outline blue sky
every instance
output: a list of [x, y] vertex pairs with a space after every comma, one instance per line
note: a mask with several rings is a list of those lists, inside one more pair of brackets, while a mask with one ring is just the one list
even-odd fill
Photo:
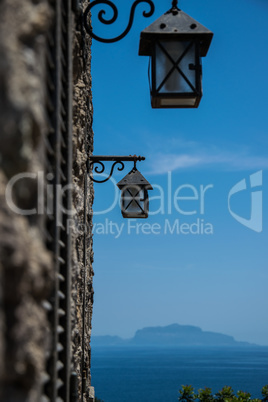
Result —
[[[267, 293], [268, 271], [267, 225], [268, 143], [267, 129], [268, 125], [267, 100], [268, 27], [267, 23], [268, 3], [264, 0], [211, 1], [180, 0], [179, 7], [215, 33], [207, 58], [203, 58], [203, 97], [198, 109], [151, 109], [148, 80], [148, 58], [138, 56], [139, 37], [142, 30], [170, 8], [171, 1], [155, 0], [155, 14], [147, 20], [141, 13], [149, 6], [141, 5], [137, 8], [133, 28], [126, 38], [114, 44], [103, 44], [93, 40], [92, 53], [92, 77], [95, 144], [94, 151], [95, 155], [144, 155], [147, 161], [138, 163], [138, 168], [156, 189], [150, 193], [152, 214], [148, 219], [134, 222], [123, 219], [118, 205], [111, 209], [118, 195], [115, 185], [133, 166], [126, 163], [125, 171], [114, 175], [115, 181], [95, 185], [94, 220], [94, 272], [95, 298], [93, 320], [93, 335], [107, 334], [131, 337], [138, 328], [175, 323], [197, 325], [203, 329], [233, 335], [236, 339], [268, 345]], [[99, 26], [93, 9], [93, 26], [96, 33], [108, 37], [120, 34], [126, 25], [131, 1], [116, 0], [120, 17], [112, 27]], [[260, 203], [261, 195], [263, 199], [262, 231], [257, 231], [243, 225], [234, 216], [250, 220], [252, 206], [259, 221], [261, 210]], [[247, 189], [234, 194], [230, 199], [231, 214], [228, 208], [228, 195], [233, 186], [245, 179]], [[251, 200], [250, 177], [258, 172], [258, 180], [262, 179], [262, 186], [252, 188], [259, 193]], [[176, 234], [176, 225], [193, 228]], [[202, 225], [213, 233], [200, 233]], [[120, 235], [116, 232], [116, 226], [123, 229]], [[177, 196], [193, 198], [177, 200]], [[209, 186], [202, 199], [202, 190]], [[199, 224], [199, 234], [194, 232]], [[152, 232], [152, 227], [161, 229]]]

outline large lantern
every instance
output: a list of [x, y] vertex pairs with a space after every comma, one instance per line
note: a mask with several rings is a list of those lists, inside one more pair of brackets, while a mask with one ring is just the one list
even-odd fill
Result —
[[197, 108], [202, 96], [202, 74], [201, 57], [205, 57], [209, 48], [213, 35], [213, 33], [188, 15], [176, 7], [173, 1], [173, 8], [166, 13], [141, 32], [139, 51], [139, 55], [148, 55], [151, 59], [151, 75], [150, 79], [151, 95], [151, 103], [153, 108]]
[[149, 210], [149, 202], [148, 191], [153, 189], [149, 182], [148, 182], [136, 168], [133, 168], [117, 185], [121, 191], [121, 211], [124, 218], [147, 218]]

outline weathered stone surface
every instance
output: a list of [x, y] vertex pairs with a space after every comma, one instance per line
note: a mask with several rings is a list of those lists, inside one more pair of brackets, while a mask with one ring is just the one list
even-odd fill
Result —
[[[85, 178], [87, 158], [93, 151], [93, 136], [92, 125], [93, 113], [91, 87], [91, 77], [90, 73], [91, 67], [91, 43], [90, 39], [81, 29], [79, 21], [77, 23], [74, 37], [73, 52], [73, 66], [74, 88], [73, 111], [73, 182], [74, 186], [73, 201], [73, 206], [76, 211], [74, 219], [77, 230], [73, 232], [74, 251], [73, 256], [74, 278], [72, 290], [73, 298], [72, 296], [73, 325], [72, 338], [73, 350], [72, 359], [73, 365], [77, 373], [82, 373], [83, 365], [87, 372], [85, 400], [89, 402], [93, 400], [94, 390], [90, 387], [91, 383], [90, 368], [90, 345], [93, 292], [92, 282], [94, 273], [92, 267], [93, 258], [92, 239], [92, 206], [94, 194], [92, 182], [89, 180], [85, 183]], [[87, 199], [86, 216], [85, 218], [84, 201], [85, 203], [84, 193], [85, 185], [87, 186]], [[86, 246], [86, 271], [84, 268], [84, 246]], [[83, 333], [83, 325], [85, 326], [84, 339], [82, 339]], [[79, 381], [79, 389], [81, 393], [81, 381]], [[84, 1], [82, 5], [85, 7], [88, 2]], [[84, 357], [84, 362], [80, 359]]]
[[[41, 301], [47, 297], [53, 281], [53, 267], [52, 258], [44, 243], [42, 232], [43, 218], [37, 215], [25, 216], [17, 214], [7, 205], [5, 192], [7, 183], [16, 175], [25, 172], [33, 174], [33, 178], [18, 181], [12, 191], [13, 201], [21, 208], [28, 209], [37, 207], [37, 184], [34, 175], [44, 171], [44, 137], [46, 136], [45, 101], [46, 82], [45, 77], [45, 37], [53, 16], [53, 3], [48, 0], [0, 0], [0, 209], [0, 380], [1, 390], [0, 399], [6, 402], [38, 402], [42, 391], [41, 376], [45, 369], [46, 352], [49, 345], [49, 324]], [[85, 182], [87, 157], [93, 150], [91, 78], [90, 74], [91, 58], [89, 37], [82, 30], [80, 18], [74, 19], [73, 47], [73, 208], [75, 212], [73, 216], [75, 230], [72, 234], [72, 259], [73, 263], [71, 308], [72, 328], [72, 347], [71, 370], [78, 374], [80, 395], [82, 388], [82, 368], [87, 370], [86, 389], [83, 401], [92, 402], [94, 391], [91, 386], [90, 367], [90, 344], [93, 291], [92, 281], [93, 275], [92, 263], [93, 257], [91, 228], [92, 222], [93, 185], [87, 178], [87, 205], [85, 213]], [[78, 230], [78, 225], [86, 223], [86, 232]], [[89, 2], [81, 1], [84, 8]]]
[[1, 360], [4, 364], [1, 371], [2, 400], [7, 401], [27, 400], [37, 402], [40, 391], [41, 381], [40, 375], [45, 366], [45, 354], [48, 344], [48, 326], [44, 309], [42, 308], [41, 301], [47, 296], [52, 279], [51, 264], [51, 257], [45, 248], [37, 228], [30, 225], [27, 219], [12, 212], [6, 203], [5, 194], [6, 180], [2, 172], [0, 173], [0, 261], [2, 285], [1, 292], [1, 304], [4, 308], [1, 312], [2, 324], [2, 339], [4, 347], [2, 351]]
[[0, 45], [0, 88], [1, 92], [0, 103], [0, 122], [1, 132], [0, 141], [1, 157], [5, 174], [9, 177], [17, 173], [28, 169], [37, 171], [40, 167], [38, 156], [36, 151], [40, 143], [40, 138], [45, 128], [43, 107], [44, 101], [44, 80], [40, 79], [44, 74], [44, 58], [45, 32], [49, 25], [52, 13], [47, 0], [34, 1], [28, 0], [3, 0], [0, 4], [0, 35], [2, 39]]
[[[41, 373], [44, 369], [48, 338], [47, 334], [48, 324], [41, 301], [47, 296], [52, 280], [52, 269], [51, 257], [44, 245], [40, 228], [40, 217], [36, 216], [29, 217], [17, 214], [7, 205], [5, 191], [7, 183], [14, 175], [27, 172], [34, 174], [43, 169], [41, 154], [43, 143], [42, 138], [46, 129], [44, 114], [44, 55], [45, 33], [49, 26], [52, 13], [47, 0], [1, 0], [0, 5], [0, 123], [1, 130], [0, 141], [0, 271], [1, 278], [0, 293], [0, 334], [1, 340], [0, 363], [1, 400], [14, 402], [21, 401], [35, 402], [40, 400], [41, 384]], [[13, 189], [12, 196], [16, 205], [25, 208], [31, 208], [37, 205], [36, 180], [20, 180]]]

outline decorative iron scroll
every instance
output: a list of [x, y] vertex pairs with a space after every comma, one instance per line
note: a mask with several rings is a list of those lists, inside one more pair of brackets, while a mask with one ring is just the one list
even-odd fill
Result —
[[[99, 183], [103, 183], [109, 180], [111, 177], [114, 171], [115, 166], [118, 164], [117, 170], [122, 171], [125, 167], [125, 166], [123, 162], [128, 161], [133, 161], [134, 163], [134, 168], [136, 168], [136, 162], [145, 160], [145, 157], [133, 155], [133, 156], [129, 155], [131, 156], [90, 156], [89, 159], [88, 170], [91, 171], [90, 176], [91, 180], [94, 182]], [[98, 174], [102, 174], [105, 170], [105, 166], [103, 162], [106, 162], [104, 161], [109, 161], [113, 162], [108, 177], [102, 180], [97, 180], [93, 178], [93, 171]], [[94, 164], [98, 164], [99, 165], [94, 167]]]
[[[91, 177], [92, 181], [98, 183], [103, 183], [109, 180], [113, 174], [114, 168], [117, 164], [121, 165], [122, 166], [118, 166], [117, 169], [118, 171], [122, 171], [124, 168], [125, 167], [123, 162], [119, 161], [118, 162], [114, 162], [112, 165], [109, 176], [106, 179], [102, 180], [97, 180], [93, 178], [93, 174]], [[95, 161], [97, 162], [92, 162], [91, 165], [92, 165], [95, 163], [101, 165], [101, 169], [100, 166], [95, 166], [94, 169], [95, 173], [100, 174], [104, 172], [105, 168], [104, 164], [100, 161]]]
[[120, 35], [114, 38], [102, 38], [96, 35], [93, 31], [91, 26], [88, 22], [88, 16], [92, 8], [96, 5], [105, 4], [111, 8], [113, 12], [113, 16], [109, 19], [105, 19], [104, 16], [106, 12], [103, 9], [99, 11], [98, 16], [99, 21], [104, 24], [110, 25], [116, 21], [118, 16], [118, 10], [114, 3], [109, 0], [94, 0], [89, 4], [84, 13], [84, 25], [87, 32], [91, 37], [100, 42], [107, 43], [112, 43], [116, 42], [120, 40], [126, 36], [130, 30], [133, 24], [134, 16], [136, 7], [141, 3], [147, 3], [150, 7], [150, 12], [143, 11], [143, 16], [147, 18], [152, 16], [154, 12], [155, 8], [154, 3], [150, 0], [136, 0], [133, 4], [131, 8], [129, 20], [127, 27], [124, 32]]

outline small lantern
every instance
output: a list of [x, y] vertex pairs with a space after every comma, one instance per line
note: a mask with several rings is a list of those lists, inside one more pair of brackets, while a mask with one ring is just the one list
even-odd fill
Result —
[[121, 211], [124, 218], [147, 218], [149, 210], [149, 204], [148, 191], [153, 189], [149, 182], [148, 182], [136, 168], [133, 168], [117, 185], [121, 191]]
[[197, 108], [202, 96], [202, 84], [201, 80], [202, 76], [201, 57], [205, 57], [209, 48], [214, 33], [209, 30], [179, 9], [178, 9], [173, 0], [173, 8], [166, 13], [141, 32], [140, 38], [139, 55], [149, 55], [151, 58], [151, 75], [150, 79], [151, 99], [152, 108]]

